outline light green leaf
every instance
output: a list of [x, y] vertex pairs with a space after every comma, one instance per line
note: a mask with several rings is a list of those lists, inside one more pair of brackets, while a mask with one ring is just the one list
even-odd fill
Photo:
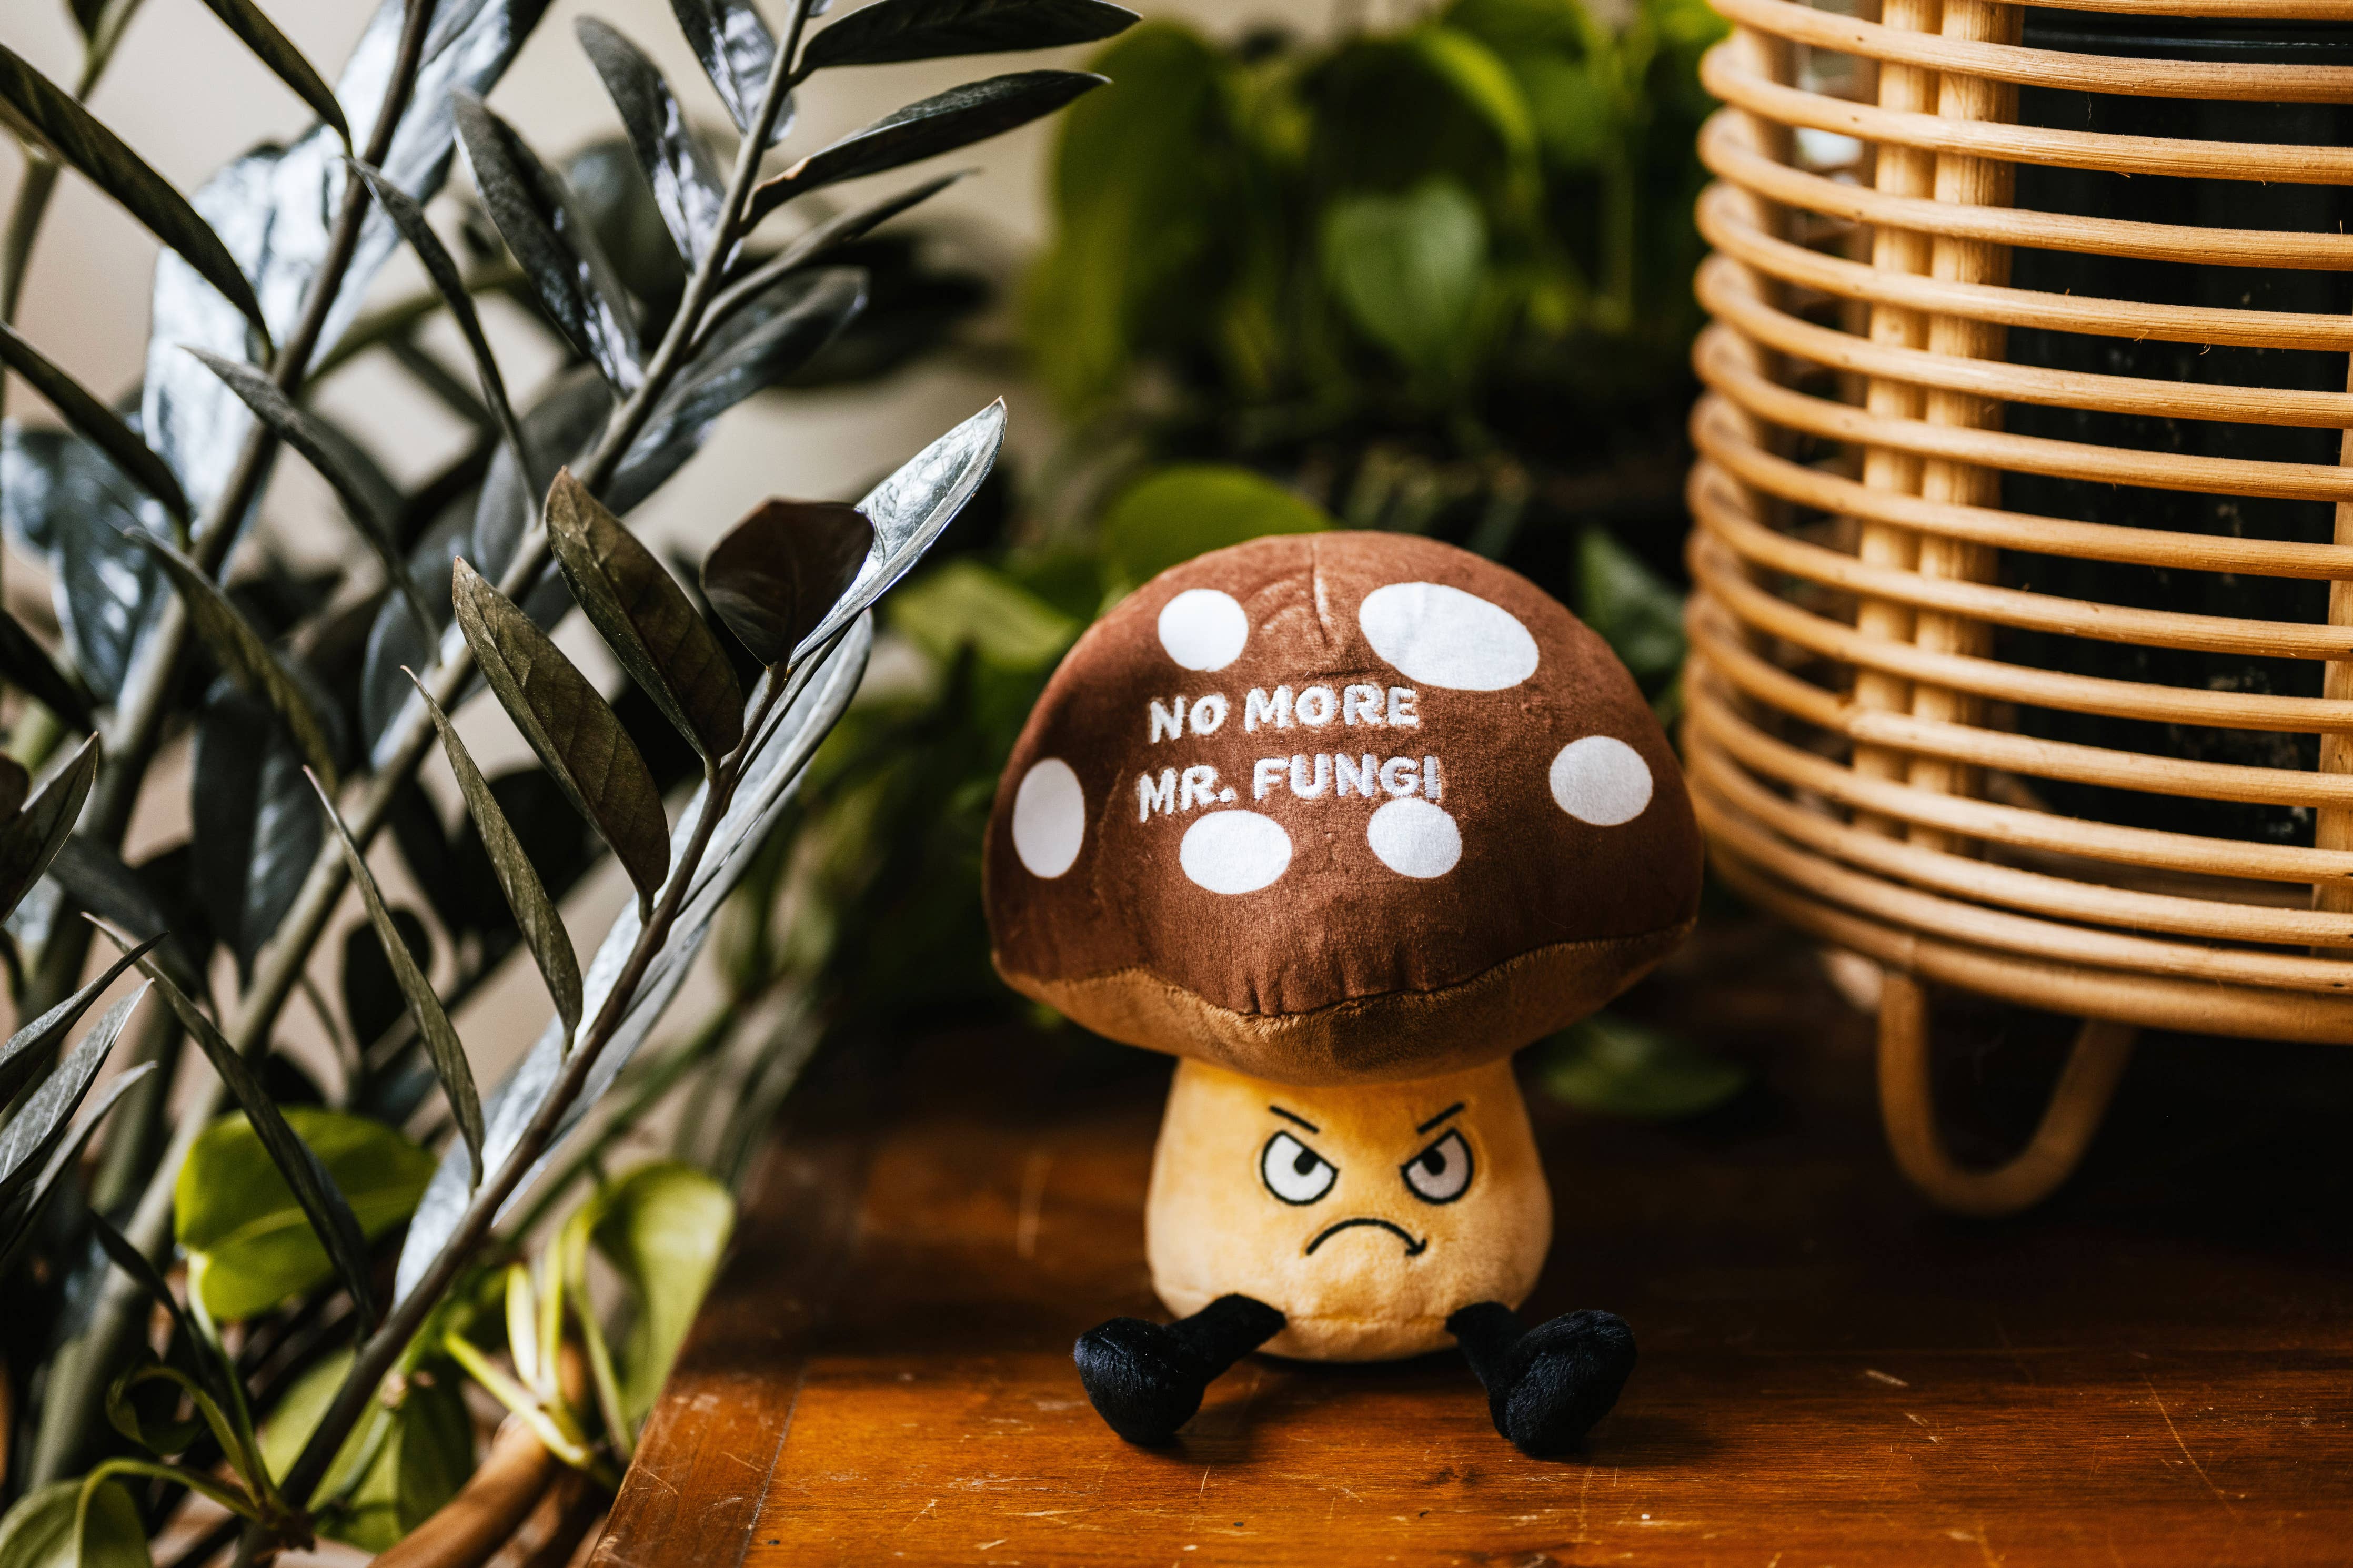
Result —
[[[327, 1255], [284, 1178], [244, 1116], [232, 1113], [198, 1136], [175, 1186], [174, 1236], [191, 1258], [191, 1275], [208, 1311], [221, 1321], [244, 1319], [328, 1280], [334, 1273]], [[313, 1152], [343, 1194], [364, 1235], [372, 1240], [399, 1224], [413, 1211], [436, 1165], [432, 1155], [382, 1123], [319, 1108], [292, 1106], [281, 1110], [287, 1124]]]
[[[704, 760], [715, 765], [742, 739], [744, 697], [719, 640], [667, 570], [566, 468], [558, 473], [546, 498], [545, 526], [552, 548], [575, 601], [634, 679]], [[866, 544], [862, 542], [849, 570], [864, 558]]]
[[635, 745], [601, 694], [525, 614], [460, 558], [453, 565], [453, 595], [459, 623], [493, 692], [567, 797], [611, 847], [639, 892], [641, 910], [649, 911], [670, 864], [669, 829], [659, 790]]
[[1024, 671], [1042, 670], [1060, 658], [1084, 626], [999, 572], [977, 561], [964, 557], [947, 563], [899, 591], [888, 608], [892, 626], [939, 662], [947, 663], [965, 645], [973, 647], [981, 658], [1003, 668]]
[[1579, 542], [1579, 616], [1607, 641], [1645, 691], [1654, 691], [1682, 667], [1685, 647], [1683, 595], [1601, 528], [1587, 529]]
[[1106, 510], [1099, 531], [1105, 560], [1112, 573], [1126, 586], [1137, 586], [1166, 568], [1214, 550], [1265, 535], [1312, 532], [1332, 528], [1330, 517], [1303, 498], [1253, 470], [1228, 464], [1183, 464], [1156, 469], [1122, 492]]
[[1745, 1068], [1672, 1034], [1603, 1012], [1585, 1020], [1538, 1046], [1537, 1079], [1552, 1097], [1588, 1111], [1632, 1120], [1668, 1121], [1694, 1116], [1727, 1101], [1746, 1086], [1749, 1077]]
[[1472, 319], [1487, 268], [1487, 230], [1479, 204], [1461, 184], [1444, 176], [1432, 176], [1404, 194], [1356, 195], [1337, 201], [1326, 210], [1321, 233], [1324, 268], [1336, 297], [1358, 327], [1419, 374], [1436, 382], [1451, 381], [1468, 361]]
[[[430, 1363], [408, 1374], [396, 1409], [373, 1401], [329, 1467], [317, 1495], [332, 1495], [343, 1487], [354, 1465], [374, 1455], [345, 1505], [323, 1511], [321, 1533], [369, 1552], [383, 1552], [455, 1496], [474, 1468], [473, 1436], [459, 1380], [445, 1363]], [[286, 1475], [333, 1399], [353, 1363], [351, 1351], [334, 1352], [297, 1380], [262, 1425], [259, 1438], [262, 1458], [274, 1479]]]
[[1451, 87], [1465, 104], [1491, 127], [1514, 163], [1530, 158], [1535, 148], [1535, 128], [1517, 81], [1498, 56], [1472, 36], [1448, 26], [1431, 26], [1415, 29], [1407, 38], [1434, 73]]
[[639, 1167], [590, 1201], [598, 1205], [591, 1239], [635, 1293], [637, 1309], [621, 1356], [621, 1404], [633, 1426], [650, 1412], [719, 1266], [734, 1222], [734, 1203], [724, 1186], [692, 1165], [659, 1163]]
[[79, 1477], [48, 1484], [22, 1497], [0, 1521], [0, 1568], [153, 1568], [140, 1514], [127, 1490], [112, 1481], [103, 1482], [94, 1490], [86, 1514], [79, 1508], [82, 1480]]
[[583, 1009], [583, 984], [575, 953], [560, 912], [491, 788], [446, 712], [411, 671], [410, 677], [433, 720], [470, 815], [522, 934], [542, 973], [568, 1036], [576, 1034]]
[[481, 1181], [484, 1126], [479, 1094], [464, 1045], [448, 1017], [438, 994], [396, 924], [360, 847], [314, 775], [311, 780], [328, 822], [340, 844], [347, 866], [411, 1017], [416, 1026], [467, 1148], [474, 1185]]

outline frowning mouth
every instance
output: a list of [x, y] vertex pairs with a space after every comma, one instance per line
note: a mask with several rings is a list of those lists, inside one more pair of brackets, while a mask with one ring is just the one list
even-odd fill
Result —
[[1405, 1251], [1408, 1257], [1418, 1257], [1430, 1246], [1427, 1238], [1418, 1239], [1402, 1227], [1388, 1220], [1366, 1216], [1356, 1216], [1339, 1221], [1318, 1233], [1305, 1247], [1305, 1255], [1311, 1256], [1327, 1240], [1343, 1231], [1356, 1226], [1367, 1226], [1388, 1230], [1406, 1243]]

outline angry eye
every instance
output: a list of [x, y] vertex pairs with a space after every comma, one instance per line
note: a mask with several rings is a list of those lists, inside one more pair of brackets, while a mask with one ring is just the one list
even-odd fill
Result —
[[1315, 1203], [1330, 1190], [1339, 1173], [1334, 1165], [1286, 1131], [1277, 1131], [1265, 1146], [1261, 1159], [1261, 1177], [1269, 1191], [1287, 1205], [1303, 1205]]
[[1431, 1204], [1449, 1204], [1461, 1196], [1473, 1175], [1471, 1151], [1460, 1133], [1451, 1131], [1399, 1167], [1402, 1176], [1416, 1195]]

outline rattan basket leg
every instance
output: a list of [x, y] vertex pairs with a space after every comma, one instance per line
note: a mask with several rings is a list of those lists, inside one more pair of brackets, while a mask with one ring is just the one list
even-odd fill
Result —
[[2017, 1213], [2048, 1197], [2073, 1173], [2100, 1125], [2138, 1037], [2136, 1026], [2101, 1019], [2084, 1020], [2035, 1131], [2022, 1150], [2005, 1163], [1983, 1170], [1961, 1166], [1951, 1157], [1938, 1128], [1931, 1073], [1932, 1017], [1925, 987], [1915, 977], [1890, 970], [1885, 976], [1879, 1011], [1878, 1079], [1883, 1121], [1894, 1161], [1907, 1179], [1936, 1205], [1955, 1213], [1987, 1218]]

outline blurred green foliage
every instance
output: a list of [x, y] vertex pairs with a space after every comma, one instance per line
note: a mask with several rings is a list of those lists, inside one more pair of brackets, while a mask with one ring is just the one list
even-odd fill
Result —
[[1402, 436], [1434, 456], [1468, 457], [1501, 448], [1537, 460], [1558, 455], [1561, 421], [1616, 419], [1626, 405], [1684, 386], [1683, 355], [1700, 320], [1688, 283], [1701, 251], [1690, 209], [1703, 178], [1693, 141], [1710, 103], [1697, 84], [1697, 57], [1725, 28], [1702, 0], [1636, 0], [1613, 26], [1574, 0], [1457, 0], [1402, 32], [1355, 34], [1314, 48], [1270, 32], [1223, 47], [1175, 22], [1133, 28], [1093, 62], [1113, 83], [1074, 108], [1062, 122], [1052, 178], [1058, 232], [1027, 289], [1024, 325], [1039, 376], [1074, 420], [1147, 426], [1156, 453], [1213, 451], [1255, 462], [1314, 440]]

